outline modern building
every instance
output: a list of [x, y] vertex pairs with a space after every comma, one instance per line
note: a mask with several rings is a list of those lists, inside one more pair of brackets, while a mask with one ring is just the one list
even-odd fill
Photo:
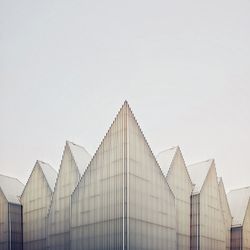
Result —
[[164, 176], [166, 176], [169, 185], [174, 194], [175, 198], [176, 210], [176, 217], [177, 243], [177, 250], [185, 250], [190, 249], [190, 225], [191, 203], [191, 196], [193, 185], [191, 180], [183, 157], [180, 148], [177, 146], [161, 152], [157, 157], [157, 160], [163, 172]]
[[231, 233], [232, 217], [226, 193], [223, 181], [221, 177], [219, 177], [218, 180], [219, 190], [221, 205], [223, 213], [225, 227], [226, 237], [226, 249], [229, 250], [230, 250]]
[[193, 191], [191, 199], [191, 250], [203, 250], [207, 249], [216, 250], [226, 250], [226, 236], [224, 220], [223, 213], [221, 206], [220, 196], [216, 170], [214, 160], [209, 160], [202, 162], [198, 163], [188, 166], [188, 170], [192, 181], [195, 185]]
[[46, 250], [46, 223], [48, 211], [50, 205], [56, 179], [58, 173], [48, 164], [40, 161], [36, 161], [35, 165], [27, 182], [21, 197], [21, 203], [23, 207], [23, 242], [24, 250]]
[[88, 164], [91, 158], [88, 152], [82, 147], [71, 142], [67, 141], [65, 146], [61, 163], [53, 194], [51, 203], [48, 214], [47, 246], [51, 250], [70, 250], [70, 222], [71, 200], [71, 195], [73, 191], [78, 183]]
[[0, 250], [22, 250], [23, 248], [22, 235], [23, 237], [22, 230], [22, 207], [19, 199], [24, 187], [24, 186], [20, 181], [15, 178], [10, 177], [2, 175], [0, 175]]
[[228, 200], [231, 211], [233, 218], [231, 233], [231, 250], [249, 250], [250, 248], [250, 187], [246, 187], [242, 188], [233, 190], [228, 193]]
[[108, 250], [143, 249], [147, 250], [158, 249], [167, 249], [171, 250], [176, 249], [176, 229], [175, 200], [174, 195], [169, 186], [127, 102], [125, 102], [104, 138], [72, 195], [71, 226], [71, 250], [77, 250], [83, 249]]

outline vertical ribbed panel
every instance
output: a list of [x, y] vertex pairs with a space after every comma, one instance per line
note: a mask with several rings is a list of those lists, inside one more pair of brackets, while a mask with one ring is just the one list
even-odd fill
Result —
[[79, 172], [74, 159], [72, 155], [69, 147], [67, 143], [66, 144], [56, 184], [52, 199], [51, 204], [48, 215], [47, 238], [47, 243], [48, 249], [53, 250], [70, 250], [70, 215], [71, 195], [79, 180], [80, 176]]
[[133, 250], [146, 249], [150, 250], [155, 249], [176, 249], [176, 226], [175, 203], [174, 197], [160, 168], [147, 142], [130, 109], [128, 109], [128, 164], [128, 175], [129, 173], [128, 183], [129, 195], [128, 200], [129, 216], [129, 240], [128, 249]]
[[37, 162], [26, 185], [23, 193], [21, 198], [21, 202], [23, 207], [23, 238], [24, 250], [34, 250], [32, 249], [41, 250], [46, 250], [46, 223], [47, 215], [51, 200], [52, 192], [39, 165], [39, 163]]
[[8, 250], [8, 242], [9, 238], [8, 227], [8, 203], [0, 188], [0, 249], [3, 250]]
[[231, 232], [232, 218], [230, 210], [228, 203], [226, 194], [224, 186], [222, 179], [220, 179], [219, 184], [219, 192], [220, 196], [221, 206], [223, 213], [224, 222], [225, 226], [226, 238], [226, 249], [229, 250], [230, 250], [230, 240]]
[[194, 250], [200, 249], [201, 250], [205, 249], [222, 250], [226, 250], [226, 235], [224, 221], [223, 212], [221, 207], [217, 177], [214, 163], [212, 163], [209, 170], [202, 188], [199, 194], [192, 196], [192, 206], [191, 229], [191, 249]]
[[90, 249], [100, 250], [103, 249], [132, 249], [176, 249], [176, 229], [174, 197], [140, 129], [127, 103], [125, 102], [99, 147], [77, 187], [72, 195], [71, 236], [71, 250]]
[[96, 249], [114, 249], [118, 250], [126, 249], [127, 227], [127, 202], [126, 198], [127, 194], [127, 182], [126, 131], [126, 104], [120, 111], [93, 158], [72, 196], [71, 232], [71, 249]]

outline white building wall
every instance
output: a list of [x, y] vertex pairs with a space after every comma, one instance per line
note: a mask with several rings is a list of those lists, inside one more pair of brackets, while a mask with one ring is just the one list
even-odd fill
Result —
[[226, 238], [224, 222], [223, 213], [221, 207], [217, 177], [214, 162], [209, 171], [204, 184], [201, 190], [200, 197], [200, 248], [201, 250], [205, 249], [222, 250], [226, 250]]
[[9, 230], [8, 232], [8, 203], [0, 188], [0, 249], [3, 250], [8, 250]]
[[177, 225], [176, 223], [177, 231], [177, 250], [183, 250], [190, 249], [190, 224], [191, 202], [192, 184], [186, 168], [185, 163], [183, 157], [179, 148], [178, 148], [174, 157], [171, 165], [167, 175], [167, 180], [171, 189], [175, 195], [176, 213], [176, 217]]
[[80, 178], [80, 174], [77, 167], [72, 155], [69, 147], [67, 143], [66, 144], [60, 168], [53, 195], [51, 204], [48, 215], [47, 245], [49, 250], [66, 250], [70, 249], [70, 197], [78, 182]]
[[229, 206], [227, 199], [227, 197], [222, 179], [220, 177], [219, 184], [219, 190], [221, 205], [221, 207], [223, 211], [224, 222], [225, 226], [226, 238], [226, 249], [229, 250], [230, 250], [231, 236], [231, 235], [232, 218]]
[[47, 215], [51, 200], [52, 195], [52, 191], [49, 186], [41, 169], [38, 162], [37, 162], [26, 185], [25, 189], [21, 197], [21, 201], [23, 208], [23, 238], [24, 250], [31, 250], [35, 249], [40, 250], [46, 250], [46, 225]]
[[249, 201], [248, 205], [244, 220], [243, 227], [243, 250], [250, 250], [250, 203]]

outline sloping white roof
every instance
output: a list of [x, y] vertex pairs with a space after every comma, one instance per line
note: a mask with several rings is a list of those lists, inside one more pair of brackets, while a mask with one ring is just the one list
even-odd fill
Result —
[[91, 156], [84, 147], [77, 145], [71, 142], [67, 141], [67, 143], [69, 147], [73, 157], [81, 175], [82, 175], [90, 162], [91, 158]]
[[177, 147], [172, 147], [159, 153], [157, 157], [156, 156], [157, 161], [159, 164], [164, 175], [165, 176], [166, 176], [168, 172], [175, 155], [177, 151], [178, 147], [176, 146]]
[[41, 168], [46, 179], [51, 190], [53, 191], [54, 189], [55, 184], [57, 176], [57, 172], [48, 164], [41, 161], [38, 161], [38, 163]]
[[20, 204], [19, 198], [21, 195], [24, 188], [24, 186], [18, 179], [11, 177], [3, 175], [0, 175], [0, 187], [2, 191], [8, 202], [16, 204]]
[[194, 190], [193, 188], [193, 193], [199, 193], [201, 190], [204, 182], [211, 166], [214, 160], [213, 159], [209, 159], [209, 160], [193, 164], [188, 166], [188, 171], [193, 184], [195, 185]]
[[233, 226], [240, 225], [242, 225], [244, 220], [245, 214], [247, 210], [247, 207], [249, 203], [250, 193], [250, 187], [243, 187], [245, 188], [236, 189], [229, 192], [227, 196], [228, 196], [228, 200], [232, 216], [233, 216], [233, 223], [232, 221]]

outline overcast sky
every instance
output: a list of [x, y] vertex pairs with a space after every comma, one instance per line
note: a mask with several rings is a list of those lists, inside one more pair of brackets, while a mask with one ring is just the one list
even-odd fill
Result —
[[172, 1], [160, 0], [106, 1], [20, 0], [0, 0], [0, 173], [17, 177], [22, 181], [26, 181], [37, 159], [50, 163], [55, 169], [59, 168], [65, 141], [69, 140], [84, 146], [92, 155], [95, 151], [123, 102], [127, 99], [154, 153], [175, 145], [180, 145], [187, 164], [215, 157], [218, 175], [222, 176], [227, 189], [250, 185], [250, 4], [249, 0]]

